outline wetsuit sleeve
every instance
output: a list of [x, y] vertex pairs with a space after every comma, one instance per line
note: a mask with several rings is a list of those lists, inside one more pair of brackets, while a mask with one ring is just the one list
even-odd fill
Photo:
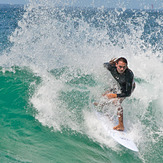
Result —
[[124, 87], [122, 87], [122, 93], [118, 94], [117, 93], [117, 97], [120, 97], [118, 98], [123, 97], [129, 97], [131, 94], [132, 93], [133, 81], [134, 76], [133, 73], [129, 73], [131, 74], [128, 76], [127, 75], [126, 83]]
[[117, 97], [120, 98], [125, 97], [129, 97], [131, 95], [132, 87], [132, 82], [130, 83], [131, 82], [127, 82], [126, 85], [126, 90], [119, 94], [117, 94]]
[[108, 62], [107, 62], [103, 64], [104, 67], [110, 71], [111, 71], [114, 66], [115, 65], [112, 65]]

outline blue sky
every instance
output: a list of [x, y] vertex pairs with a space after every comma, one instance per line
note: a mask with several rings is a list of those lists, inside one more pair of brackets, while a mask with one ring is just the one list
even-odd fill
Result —
[[[155, 9], [163, 9], [163, 0], [62, 0], [65, 2], [69, 2], [67, 1], [73, 2], [73, 5], [78, 6], [86, 7], [89, 6], [101, 7], [102, 6], [112, 8], [112, 7], [129, 8], [137, 8], [150, 9], [152, 8], [152, 4]], [[0, 4], [25, 4], [29, 1], [27, 0], [0, 0]]]

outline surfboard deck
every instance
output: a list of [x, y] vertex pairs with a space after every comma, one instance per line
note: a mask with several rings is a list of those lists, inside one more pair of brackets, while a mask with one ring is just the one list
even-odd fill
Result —
[[137, 152], [139, 151], [136, 145], [133, 141], [128, 135], [126, 131], [117, 131], [112, 129], [108, 124], [111, 123], [113, 127], [113, 123], [110, 122], [108, 117], [107, 116], [102, 114], [102, 113], [95, 111], [95, 113], [97, 117], [108, 134], [108, 136], [112, 137], [114, 140], [123, 146], [133, 151]]

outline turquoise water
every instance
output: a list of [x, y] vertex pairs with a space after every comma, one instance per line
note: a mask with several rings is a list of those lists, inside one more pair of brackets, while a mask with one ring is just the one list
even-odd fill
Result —
[[[86, 135], [82, 133], [73, 131], [65, 127], [62, 131], [55, 131], [51, 128], [42, 125], [39, 121], [35, 119], [37, 113], [29, 102], [29, 98], [33, 95], [34, 91], [31, 89], [30, 84], [34, 81], [37, 85], [41, 82], [39, 77], [24, 69], [15, 68], [15, 73], [6, 71], [4, 75], [1, 71], [1, 102], [0, 100], [1, 108], [1, 134], [0, 132], [1, 140], [1, 153], [0, 157], [2, 162], [111, 162], [118, 161], [117, 155], [121, 155], [123, 153], [110, 150], [111, 149], [105, 147], [101, 147], [99, 143], [93, 141]], [[126, 154], [124, 152], [124, 160], [125, 162], [131, 157], [133, 161], [140, 161], [139, 157], [132, 158], [132, 153], [124, 148], [122, 149], [128, 151]], [[67, 102], [73, 98], [78, 99], [73, 91], [73, 95], [67, 101]], [[80, 104], [75, 106], [80, 108], [83, 107], [82, 102]], [[87, 100], [82, 100], [83, 101], [89, 101]], [[76, 104], [77, 101], [74, 100]]]
[[[1, 6], [0, 15], [0, 30], [1, 36], [0, 45], [0, 80], [1, 84], [0, 89], [0, 162], [45, 162], [68, 163], [77, 162], [85, 163], [89, 162], [94, 163], [102, 163], [109, 162], [113, 163], [140, 162], [162, 162], [163, 158], [163, 122], [162, 118], [163, 112], [163, 105], [162, 101], [163, 95], [163, 84], [162, 69], [163, 71], [162, 44], [163, 35], [162, 26], [163, 15], [162, 11], [140, 10], [135, 10], [79, 8], [74, 8], [56, 7], [56, 4], [50, 1], [42, 2], [31, 1], [29, 5], [22, 8], [22, 6]], [[110, 75], [103, 67], [103, 63], [114, 57], [120, 56], [125, 56], [129, 62], [129, 66], [135, 74], [136, 88], [132, 96], [126, 99], [123, 104], [124, 110], [124, 123], [129, 136], [133, 139], [139, 149], [138, 153], [129, 150], [115, 142], [112, 138], [107, 136], [93, 112], [93, 102], [102, 100], [101, 95], [106, 89], [112, 87], [113, 80]], [[116, 120], [116, 108], [110, 106], [106, 111]]]

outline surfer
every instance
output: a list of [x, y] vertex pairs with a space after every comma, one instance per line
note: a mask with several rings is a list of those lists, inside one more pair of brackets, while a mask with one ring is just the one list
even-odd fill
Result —
[[122, 102], [125, 98], [130, 96], [133, 91], [135, 87], [134, 76], [133, 72], [128, 68], [128, 63], [126, 59], [122, 57], [116, 59], [115, 58], [106, 63], [104, 63], [104, 67], [108, 69], [114, 78], [118, 83], [120, 87], [120, 93], [117, 93], [116, 89], [114, 89], [114, 88], [109, 91], [107, 91], [102, 95], [105, 96], [109, 99], [111, 99], [115, 98], [114, 102], [115, 104], [115, 105], [119, 103], [118, 108], [118, 112], [117, 112], [119, 124], [116, 126], [112, 128], [115, 130], [122, 131], [124, 130], [123, 117], [123, 109], [121, 105]]

